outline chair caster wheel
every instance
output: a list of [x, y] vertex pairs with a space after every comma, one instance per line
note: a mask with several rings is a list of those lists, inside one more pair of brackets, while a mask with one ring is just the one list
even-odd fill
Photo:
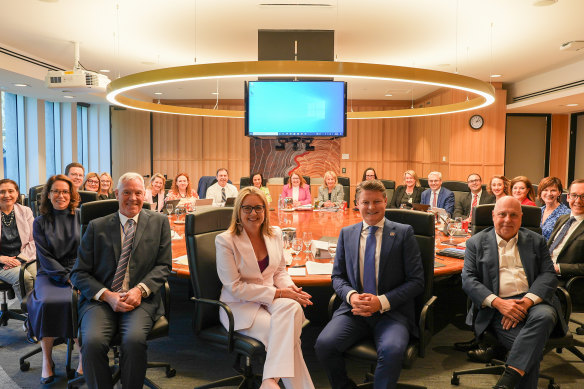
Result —
[[29, 370], [30, 366], [30, 362], [26, 361], [20, 364], [20, 370], [24, 372]]
[[560, 389], [560, 385], [558, 384], [554, 384], [550, 383], [548, 386], [548, 389]]
[[171, 369], [167, 369], [166, 374], [167, 378], [171, 378], [175, 376], [176, 374], [176, 370], [173, 368], [169, 368]]
[[576, 329], [576, 333], [579, 335], [584, 335], [584, 328], [581, 326]]
[[453, 375], [451, 378], [451, 385], [453, 385], [458, 386], [460, 383], [459, 377]]
[[69, 380], [75, 378], [75, 374], [76, 370], [74, 369], [68, 369], [67, 372], [67, 377]]

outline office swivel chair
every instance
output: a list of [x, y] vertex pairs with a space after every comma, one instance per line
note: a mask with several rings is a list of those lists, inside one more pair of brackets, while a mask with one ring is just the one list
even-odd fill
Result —
[[[572, 298], [573, 308], [571, 309], [581, 312], [584, 310], [584, 276], [576, 276], [570, 278], [565, 284], [565, 288], [568, 292]], [[571, 318], [570, 317], [570, 322], [577, 324], [576, 333], [579, 335], [584, 335], [584, 322]]]
[[[430, 342], [433, 331], [433, 307], [437, 297], [432, 295], [433, 291], [435, 238], [434, 219], [433, 215], [423, 212], [401, 209], [389, 209], [384, 213], [389, 220], [399, 223], [411, 225], [414, 230], [415, 237], [420, 249], [424, 274], [424, 292], [415, 298], [416, 317], [419, 327], [419, 338], [411, 338], [406, 350], [402, 364], [403, 368], [411, 368], [416, 358], [425, 356], [425, 348]], [[357, 387], [373, 387], [373, 375], [377, 359], [377, 351], [371, 338], [358, 342], [344, 352], [345, 358], [368, 362], [371, 366], [370, 372], [366, 374], [365, 382]], [[333, 294], [329, 303], [329, 317], [332, 317], [335, 307], [339, 303], [337, 294]], [[425, 387], [397, 382], [397, 388], [423, 388]]]
[[[261, 376], [255, 375], [252, 369], [252, 361], [264, 359], [266, 353], [265, 346], [259, 340], [234, 332], [234, 319], [230, 308], [224, 303], [219, 300], [222, 286], [217, 273], [216, 260], [215, 237], [227, 229], [231, 221], [232, 210], [228, 208], [214, 208], [187, 215], [185, 223], [185, 235], [190, 274], [194, 297], [191, 299], [195, 304], [193, 327], [195, 334], [202, 340], [236, 355], [234, 367], [238, 375], [216, 381], [198, 388], [202, 389], [237, 385], [241, 388], [259, 387], [261, 383]], [[224, 310], [229, 319], [229, 330], [225, 329], [219, 320], [219, 309]]]
[[[496, 204], [483, 204], [475, 207], [472, 214], [472, 221], [471, 236], [489, 227], [493, 226], [492, 212]], [[540, 234], [542, 233], [540, 225], [541, 217], [541, 209], [533, 206], [522, 205], [521, 208], [523, 213], [521, 226]]]
[[[119, 210], [119, 205], [118, 200], [111, 199], [109, 200], [98, 201], [87, 203], [82, 205], [80, 210], [81, 228], [81, 237], [83, 237], [90, 221], [96, 218], [108, 215]], [[163, 294], [163, 304], [165, 314], [158, 319], [154, 324], [146, 340], [153, 340], [159, 338], [168, 336], [169, 330], [169, 325], [168, 318], [170, 311], [170, 291], [168, 282], [165, 282], [164, 286], [161, 290]], [[112, 375], [114, 384], [120, 379], [121, 373], [119, 363], [119, 347], [121, 339], [117, 334], [112, 340], [109, 346], [113, 348], [114, 358], [114, 362], [112, 368]], [[79, 332], [78, 311], [78, 295], [75, 289], [72, 294], [72, 322], [74, 333], [78, 333], [78, 341], [81, 346], [82, 343], [81, 332]], [[164, 367], [166, 370], [166, 376], [169, 378], [176, 376], [176, 370], [172, 368], [169, 363], [155, 362], [147, 361], [147, 368], [155, 368]], [[69, 380], [68, 385], [69, 389], [79, 386], [85, 382], [84, 375], [79, 377]], [[159, 387], [145, 376], [144, 384], [150, 388], [159, 389]], [[143, 209], [150, 209], [150, 204], [144, 202]], [[68, 353], [72, 352], [73, 344], [71, 341]]]
[[339, 185], [340, 183], [343, 187], [344, 197], [344, 201], [348, 202], [347, 203], [347, 204], [351, 204], [350, 199], [350, 179], [351, 178], [347, 177], [338, 176], [337, 178]]
[[39, 185], [29, 188], [28, 203], [28, 205], [31, 209], [33, 213], [34, 217], [36, 217], [39, 215], [38, 212], [40, 194], [41, 194], [43, 190], [45, 185], [43, 184], [44, 185]]
[[387, 199], [387, 203], [386, 208], [389, 209], [391, 200], [392, 200], [395, 190], [396, 186], [395, 181], [391, 180], [387, 180], [381, 179], [380, 181], [382, 182], [385, 188], [386, 195]]

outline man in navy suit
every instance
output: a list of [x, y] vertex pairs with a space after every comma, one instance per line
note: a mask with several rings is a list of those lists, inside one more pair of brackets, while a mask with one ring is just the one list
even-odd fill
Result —
[[332, 275], [333, 286], [342, 303], [318, 338], [315, 347], [317, 356], [324, 367], [333, 388], [352, 388], [356, 385], [348, 378], [342, 353], [361, 339], [369, 337], [373, 339], [377, 349], [378, 359], [374, 377], [374, 388], [394, 388], [399, 377], [403, 356], [411, 335], [418, 336], [418, 330], [415, 320], [414, 298], [423, 292], [424, 278], [420, 252], [411, 226], [388, 221], [384, 216], [387, 200], [384, 186], [379, 180], [363, 181], [357, 188], [358, 206], [364, 222], [343, 228], [339, 237]]
[[[521, 388], [532, 389], [537, 387], [539, 367], [545, 345], [556, 324], [559, 324], [558, 332], [567, 330], [555, 292], [558, 282], [545, 240], [541, 235], [520, 227], [522, 218], [521, 204], [510, 195], [497, 200], [493, 213], [494, 228], [484, 230], [467, 241], [462, 279], [462, 288], [471, 299], [474, 307], [478, 309], [474, 323], [474, 330], [478, 337], [488, 328], [496, 333], [498, 340], [510, 351], [506, 361], [507, 367], [494, 388], [501, 389]], [[474, 309], [470, 309], [467, 323], [472, 324]]]
[[424, 191], [421, 196], [421, 203], [429, 205], [434, 208], [443, 208], [451, 216], [454, 212], [455, 198], [454, 193], [446, 188], [442, 188], [442, 173], [435, 171], [428, 174], [428, 184], [430, 188]]

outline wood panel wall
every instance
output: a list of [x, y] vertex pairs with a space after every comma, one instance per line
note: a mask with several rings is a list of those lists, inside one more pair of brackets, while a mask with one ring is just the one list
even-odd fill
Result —
[[551, 142], [550, 161], [549, 172], [550, 176], [559, 177], [566, 188], [568, 186], [567, 179], [568, 152], [569, 146], [570, 124], [570, 114], [554, 114], [552, 117]]
[[150, 173], [150, 113], [136, 110], [121, 110], [111, 108], [111, 116], [112, 176], [116, 181], [123, 173], [131, 171], [145, 175]]

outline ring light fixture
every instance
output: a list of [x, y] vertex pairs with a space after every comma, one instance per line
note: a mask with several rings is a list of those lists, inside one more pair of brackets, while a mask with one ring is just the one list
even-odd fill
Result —
[[374, 111], [347, 112], [347, 119], [370, 119], [427, 116], [461, 112], [485, 107], [495, 102], [495, 89], [488, 83], [471, 77], [445, 72], [418, 68], [366, 63], [321, 61], [245, 61], [241, 62], [214, 63], [173, 67], [142, 72], [122, 77], [111, 82], [107, 87], [107, 99], [110, 103], [132, 109], [162, 113], [198, 116], [237, 118], [244, 118], [246, 112], [237, 110], [223, 110], [177, 106], [144, 101], [128, 97], [125, 93], [148, 86], [206, 79], [216, 79], [240, 77], [337, 77], [413, 83], [438, 86], [469, 92], [475, 95], [461, 102], [436, 106], [417, 108]]

